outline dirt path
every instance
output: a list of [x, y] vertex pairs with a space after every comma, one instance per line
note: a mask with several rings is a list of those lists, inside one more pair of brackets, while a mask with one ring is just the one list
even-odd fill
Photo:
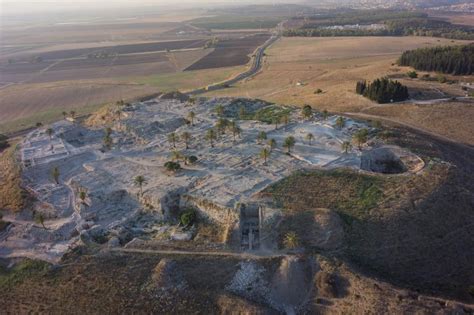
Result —
[[114, 248], [109, 250], [113, 252], [136, 253], [142, 254], [161, 255], [181, 255], [204, 256], [220, 256], [235, 257], [243, 259], [263, 259], [283, 257], [288, 256], [283, 253], [267, 253], [257, 252], [253, 253], [243, 252], [228, 252], [218, 251], [214, 252], [208, 251], [194, 251], [172, 250], [155, 250], [147, 249], [125, 248]]

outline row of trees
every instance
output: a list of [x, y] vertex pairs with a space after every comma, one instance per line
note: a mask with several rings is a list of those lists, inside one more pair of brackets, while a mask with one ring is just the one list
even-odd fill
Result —
[[408, 92], [408, 88], [400, 83], [401, 82], [391, 80], [387, 78], [383, 78], [381, 79], [377, 79], [370, 83], [368, 83], [365, 81], [361, 81], [357, 82], [356, 87], [356, 93], [364, 96], [370, 99], [379, 103], [384, 103], [397, 102], [406, 100], [409, 96]]
[[448, 73], [456, 75], [469, 75], [474, 73], [474, 44], [468, 44], [470, 45], [450, 46], [427, 48], [422, 48], [414, 50], [406, 51], [402, 54], [397, 63], [402, 66], [410, 66], [418, 70], [429, 71], [435, 71], [444, 73]]
[[[337, 15], [326, 17], [322, 15], [306, 21], [305, 25], [302, 28], [286, 30], [283, 35], [288, 36], [322, 37], [343, 36], [423, 36], [470, 40], [474, 40], [474, 30], [467, 26], [451, 24], [451, 23], [437, 19], [429, 18], [425, 13], [409, 12], [375, 12], [373, 13], [365, 11], [358, 11], [348, 12]], [[363, 28], [359, 27], [335, 29], [329, 26], [362, 25], [370, 25], [372, 24], [379, 24], [383, 27], [373, 28]]]

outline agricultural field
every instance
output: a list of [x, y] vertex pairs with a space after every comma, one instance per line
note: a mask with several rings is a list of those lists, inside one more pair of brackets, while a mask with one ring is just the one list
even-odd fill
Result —
[[252, 54], [256, 48], [264, 44], [270, 37], [268, 34], [257, 34], [259, 35], [248, 36], [241, 38], [219, 41], [214, 51], [199, 60], [184, 70], [186, 71], [234, 66], [236, 66], [248, 63]]
[[[28, 128], [34, 126], [37, 122], [48, 123], [61, 118], [63, 111], [75, 110], [78, 115], [88, 114], [108, 103], [114, 103], [118, 100], [123, 99], [129, 101], [162, 91], [168, 91], [180, 89], [185, 90], [192, 90], [216, 82], [222, 81], [243, 71], [245, 66], [193, 71], [167, 73], [144, 76], [123, 77], [115, 79], [101, 80], [66, 81], [31, 84], [13, 85], [0, 89], [0, 107], [2, 111], [0, 118], [0, 133], [6, 133]], [[25, 93], [26, 89], [30, 93]]]
[[[152, 16], [140, 20], [108, 21], [93, 21], [89, 23], [56, 25], [45, 24], [32, 31], [9, 24], [2, 40], [2, 56], [0, 60], [0, 132], [10, 132], [34, 126], [38, 122], [50, 122], [61, 117], [61, 112], [74, 110], [79, 114], [87, 114], [104, 104], [115, 102], [120, 99], [131, 100], [162, 91], [195, 89], [233, 77], [245, 68], [253, 51], [267, 39], [267, 35], [256, 35], [255, 31], [212, 32], [187, 24], [185, 17], [179, 15], [162, 17]], [[219, 38], [218, 48], [204, 48], [211, 37]], [[121, 29], [123, 37], [113, 35]], [[29, 37], [37, 31], [38, 37]], [[89, 33], [98, 30], [94, 37]], [[99, 37], [106, 34], [111, 37]], [[197, 17], [192, 14], [189, 19]]]
[[[257, 98], [279, 103], [299, 105], [309, 104], [316, 109], [334, 112], [359, 112], [369, 108], [377, 108], [384, 105], [376, 105], [369, 100], [355, 93], [355, 83], [360, 80], [372, 80], [379, 77], [388, 76], [401, 80], [419, 100], [432, 97], [441, 98], [457, 97], [466, 95], [460, 86], [408, 79], [405, 74], [411, 69], [396, 66], [396, 61], [403, 51], [420, 47], [431, 47], [439, 45], [446, 45], [467, 42], [425, 37], [338, 37], [335, 38], [282, 38], [267, 50], [262, 71], [252, 78], [224, 90], [207, 93], [207, 95], [220, 96], [224, 95]], [[462, 131], [449, 134], [458, 134], [455, 139], [467, 143], [474, 143], [472, 136], [465, 137], [466, 133]], [[467, 115], [451, 116], [450, 121], [456, 120], [458, 124], [470, 125]], [[442, 121], [432, 124], [429, 115], [423, 124], [437, 126], [448, 125]], [[446, 131], [446, 127], [438, 130], [441, 134]], [[470, 81], [470, 77], [462, 77], [461, 80]]]

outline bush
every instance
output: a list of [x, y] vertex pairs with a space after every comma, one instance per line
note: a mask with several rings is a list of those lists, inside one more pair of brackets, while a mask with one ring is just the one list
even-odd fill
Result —
[[284, 237], [283, 244], [286, 249], [294, 249], [300, 246], [299, 238], [298, 237], [296, 233], [292, 231], [291, 231], [287, 233], [286, 233]]
[[194, 224], [197, 218], [197, 215], [195, 210], [193, 209], [188, 209], [180, 215], [180, 224], [186, 227], [191, 225]]
[[408, 77], [413, 79], [418, 77], [418, 75], [416, 71], [409, 71], [407, 74]]
[[164, 166], [165, 167], [167, 171], [175, 172], [181, 169], [181, 167], [179, 163], [177, 162], [169, 161], [165, 163]]
[[318, 89], [313, 93], [316, 94], [320, 94], [324, 92], [320, 89]]
[[198, 158], [197, 157], [193, 155], [194, 156], [191, 156], [187, 157], [187, 159], [188, 163], [193, 164], [197, 162], [198, 160]]
[[446, 83], [447, 81], [446, 77], [442, 75], [439, 75], [437, 78], [438, 82], [442, 83]]

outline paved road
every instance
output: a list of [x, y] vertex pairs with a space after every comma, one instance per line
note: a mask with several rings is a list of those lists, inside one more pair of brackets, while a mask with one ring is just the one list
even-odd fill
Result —
[[194, 90], [188, 92], [185, 94], [192, 95], [196, 95], [208, 92], [226, 88], [229, 86], [254, 75], [261, 69], [263, 61], [264, 53], [267, 48], [280, 38], [280, 35], [272, 35], [262, 46], [257, 49], [251, 68], [235, 77], [225, 81]]

